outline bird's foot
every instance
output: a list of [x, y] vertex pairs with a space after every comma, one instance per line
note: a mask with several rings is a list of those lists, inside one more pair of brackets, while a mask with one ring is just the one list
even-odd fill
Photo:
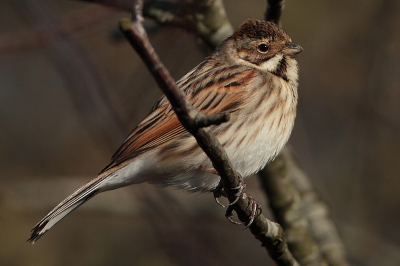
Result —
[[217, 204], [225, 208], [225, 204], [224, 206], [221, 202], [220, 204], [219, 198], [223, 196], [226, 197], [226, 195], [223, 189], [223, 184], [221, 179], [219, 183], [217, 186], [214, 190], [213, 192], [214, 198]]
[[245, 225], [245, 229], [249, 227], [254, 221], [254, 219], [262, 213], [262, 211], [261, 204], [254, 199], [251, 195], [247, 194], [246, 195], [249, 201], [249, 204], [246, 209], [247, 211], [250, 207], [251, 213], [249, 217], [249, 220], [246, 226]]
[[[261, 204], [248, 194], [244, 192], [246, 196], [249, 201], [246, 211], [250, 209], [251, 211], [250, 216], [247, 218], [249, 219], [244, 229], [248, 228], [253, 223], [255, 218], [262, 213], [262, 211]], [[226, 213], [225, 214], [226, 217], [231, 223], [236, 224], [240, 224], [242, 223], [233, 220], [233, 216], [234, 216], [232, 212], [234, 208], [232, 204], [230, 204], [227, 209]]]
[[235, 198], [229, 205], [234, 205], [239, 199], [243, 194], [246, 188], [246, 183], [244, 181], [243, 177], [240, 175], [238, 175], [239, 183], [240, 184], [236, 187], [230, 189], [232, 190], [236, 190], [238, 191], [234, 194]]
[[246, 186], [246, 185], [243, 178], [239, 175], [239, 185], [236, 187], [231, 189], [233, 190], [237, 190], [234, 195], [235, 198], [229, 205], [225, 215], [228, 220], [232, 223], [236, 224], [240, 224], [240, 223], [233, 220], [233, 206], [239, 199], [241, 197], [244, 195], [248, 200], [248, 205], [246, 209], [246, 211], [250, 209], [251, 211], [250, 216], [247, 218], [249, 219], [245, 227], [245, 229], [249, 227], [254, 221], [255, 217], [256, 217], [262, 213], [261, 204], [255, 200], [252, 196], [245, 192]]

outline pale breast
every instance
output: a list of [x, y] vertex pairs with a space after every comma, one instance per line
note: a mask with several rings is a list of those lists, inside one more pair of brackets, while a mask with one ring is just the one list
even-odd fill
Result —
[[272, 76], [268, 76], [265, 80], [262, 87], [257, 90], [254, 98], [250, 103], [248, 109], [244, 112], [239, 112], [233, 115], [231, 119], [236, 121], [227, 129], [226, 140], [221, 133], [220, 141], [223, 143], [235, 169], [245, 177], [255, 173], [265, 166], [268, 162], [274, 159], [281, 149], [287, 142], [292, 131], [296, 114], [297, 96], [297, 89], [296, 84], [291, 84], [279, 78]]

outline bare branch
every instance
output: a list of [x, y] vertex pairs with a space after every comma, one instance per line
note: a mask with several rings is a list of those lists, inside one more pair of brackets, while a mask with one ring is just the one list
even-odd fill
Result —
[[[231, 188], [240, 186], [241, 177], [234, 170], [225, 151], [215, 137], [211, 133], [208, 128], [204, 128], [198, 127], [199, 122], [196, 122], [199, 112], [189, 104], [184, 94], [177, 86], [161, 62], [148, 40], [147, 35], [139, 20], [132, 23], [129, 19], [124, 19], [120, 21], [120, 28], [128, 40], [138, 53], [145, 63], [160, 87], [170, 102], [180, 121], [187, 131], [191, 133], [196, 139], [199, 145], [211, 160], [215, 169], [217, 170], [223, 181], [225, 191], [230, 202], [236, 201], [236, 197]], [[279, 225], [269, 221], [263, 215], [258, 215], [250, 226], [251, 231], [263, 244], [279, 265], [298, 265], [289, 251], [283, 236], [283, 232]], [[239, 217], [242, 222], [247, 223], [252, 212], [249, 206], [251, 198], [244, 192], [233, 206]]]
[[[122, 19], [120, 22], [120, 28], [126, 37], [141, 57], [145, 63], [161, 89], [163, 91], [173, 107], [181, 123], [196, 139], [201, 147], [211, 159], [215, 168], [221, 176], [228, 179], [232, 187], [237, 187], [239, 184], [238, 176], [233, 169], [225, 152], [219, 142], [215, 137], [211, 137], [207, 128], [199, 128], [196, 124], [209, 124], [206, 122], [202, 122], [198, 111], [192, 107], [187, 100], [185, 95], [177, 86], [167, 70], [161, 62], [158, 56], [149, 42], [145, 31], [142, 25], [138, 21], [132, 22], [128, 19]], [[211, 122], [216, 118], [209, 118]], [[204, 117], [209, 117], [203, 114]]]

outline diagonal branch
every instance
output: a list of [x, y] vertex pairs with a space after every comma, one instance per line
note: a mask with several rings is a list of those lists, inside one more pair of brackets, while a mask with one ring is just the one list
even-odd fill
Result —
[[[235, 172], [224, 149], [208, 128], [199, 127], [199, 124], [206, 125], [218, 123], [222, 122], [228, 116], [210, 116], [202, 114], [190, 105], [182, 91], [178, 88], [159, 58], [148, 40], [147, 35], [141, 23], [143, 21], [141, 10], [142, 1], [137, 1], [134, 7], [135, 13], [133, 17], [136, 19], [133, 23], [128, 19], [122, 19], [120, 22], [120, 28], [130, 43], [135, 49], [141, 57], [158, 84], [170, 102], [180, 121], [187, 131], [191, 133], [196, 139], [199, 145], [211, 160], [215, 169], [217, 170], [223, 181], [225, 191], [230, 202], [236, 201], [236, 197], [231, 188], [238, 187], [241, 181], [239, 174]], [[263, 215], [258, 215], [250, 225], [250, 229], [257, 239], [259, 239], [279, 265], [299, 265], [288, 250], [283, 231], [279, 225], [268, 220]], [[244, 192], [232, 206], [237, 213], [240, 220], [247, 223], [252, 211], [249, 207], [251, 198]], [[205, 123], [204, 119], [210, 120]]]
[[199, 127], [198, 124], [211, 124], [202, 120], [202, 117], [206, 117], [206, 119], [214, 122], [221, 122], [221, 116], [211, 116], [199, 113], [187, 100], [185, 95], [177, 86], [167, 70], [162, 63], [148, 40], [147, 35], [140, 21], [141, 15], [137, 16], [135, 16], [140, 19], [133, 22], [129, 19], [122, 19], [120, 22], [120, 28], [130, 43], [139, 54], [153, 76], [160, 88], [164, 93], [170, 102], [180, 121], [187, 131], [194, 135], [199, 144], [212, 161], [214, 166], [223, 178], [226, 178], [233, 187], [239, 186], [239, 182], [236, 174], [224, 150], [216, 138], [212, 137], [208, 129]]

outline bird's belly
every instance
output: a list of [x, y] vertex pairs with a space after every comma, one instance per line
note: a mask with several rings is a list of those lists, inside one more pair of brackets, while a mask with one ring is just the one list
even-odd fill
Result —
[[236, 130], [236, 132], [232, 132], [232, 141], [228, 141], [225, 146], [225, 148], [235, 170], [239, 172], [243, 177], [247, 177], [259, 171], [269, 162], [274, 159], [288, 140], [293, 127], [295, 117], [291, 114], [288, 114], [279, 122], [280, 117], [268, 117], [261, 123], [252, 123], [249, 119], [249, 122], [243, 126], [248, 130]]

